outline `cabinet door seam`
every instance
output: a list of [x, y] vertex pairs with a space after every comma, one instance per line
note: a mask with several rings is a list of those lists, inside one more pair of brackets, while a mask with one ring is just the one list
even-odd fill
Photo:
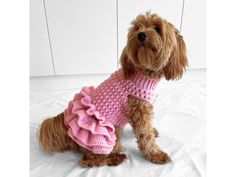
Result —
[[43, 2], [45, 16], [47, 31], [47, 33], [49, 42], [51, 57], [53, 68], [53, 72], [55, 76], [56, 74], [55, 69], [54, 58], [52, 50], [51, 40], [50, 36], [49, 27], [47, 16], [46, 5], [45, 4], [45, 0], [42, 0]]
[[182, 3], [182, 12], [181, 17], [180, 30], [180, 34], [182, 32], [182, 28], [184, 15], [184, 12], [185, 0], [183, 0]]

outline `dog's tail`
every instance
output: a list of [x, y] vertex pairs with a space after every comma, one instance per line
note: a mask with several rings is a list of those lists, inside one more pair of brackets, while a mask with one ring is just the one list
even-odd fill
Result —
[[37, 134], [39, 142], [43, 148], [46, 152], [62, 152], [68, 150], [79, 150], [79, 146], [69, 137], [67, 133], [68, 129], [67, 128], [64, 124], [64, 114], [62, 113], [55, 117], [47, 119], [42, 123], [39, 129]]

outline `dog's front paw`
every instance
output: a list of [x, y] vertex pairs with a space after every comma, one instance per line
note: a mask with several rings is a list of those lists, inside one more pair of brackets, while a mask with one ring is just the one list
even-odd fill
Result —
[[159, 164], [165, 164], [171, 162], [171, 159], [168, 155], [168, 154], [162, 151], [158, 151], [156, 154], [148, 156], [147, 159], [154, 163]]

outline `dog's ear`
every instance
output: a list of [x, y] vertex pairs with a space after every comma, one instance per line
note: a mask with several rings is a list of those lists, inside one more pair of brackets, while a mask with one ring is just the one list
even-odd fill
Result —
[[122, 69], [123, 75], [124, 78], [126, 79], [130, 79], [130, 78], [133, 74], [135, 72], [133, 63], [132, 63], [128, 57], [127, 52], [126, 46], [123, 50], [123, 51], [121, 55], [120, 61]]
[[167, 64], [164, 68], [164, 75], [167, 81], [168, 80], [172, 80], [179, 79], [182, 77], [184, 70], [185, 72], [185, 68], [188, 64], [188, 62], [186, 52], [186, 46], [182, 36], [179, 33], [177, 29], [175, 33], [176, 36], [177, 44], [175, 48], [173, 50], [170, 56], [169, 60]]

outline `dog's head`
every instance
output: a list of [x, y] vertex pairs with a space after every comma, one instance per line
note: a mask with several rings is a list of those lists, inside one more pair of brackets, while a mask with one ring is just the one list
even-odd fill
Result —
[[172, 80], [181, 78], [187, 64], [186, 49], [184, 41], [178, 30], [171, 24], [157, 15], [147, 12], [146, 14], [142, 14], [136, 17], [136, 19], [131, 23], [132, 25], [129, 30], [127, 44], [122, 53], [121, 58], [121, 63], [123, 74], [126, 79], [130, 78], [136, 69], [142, 70], [143, 71], [151, 76], [160, 78], [164, 76], [168, 80]]

